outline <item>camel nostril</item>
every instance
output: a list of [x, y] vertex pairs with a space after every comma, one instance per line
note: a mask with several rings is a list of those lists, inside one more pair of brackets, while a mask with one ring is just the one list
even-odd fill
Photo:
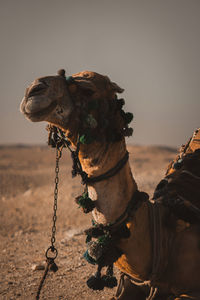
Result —
[[42, 91], [46, 90], [47, 87], [48, 86], [43, 83], [39, 83], [39, 84], [33, 87], [28, 94], [28, 97], [31, 97], [38, 94], [41, 94]]

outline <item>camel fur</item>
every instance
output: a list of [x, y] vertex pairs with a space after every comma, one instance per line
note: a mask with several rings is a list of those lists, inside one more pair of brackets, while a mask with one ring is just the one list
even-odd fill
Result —
[[[107, 77], [94, 72], [86, 71], [73, 75], [71, 79], [66, 80], [63, 70], [56, 76], [49, 76], [36, 79], [27, 89], [21, 104], [21, 111], [26, 118], [34, 122], [45, 121], [63, 130], [70, 141], [76, 147], [79, 130], [83, 123], [83, 115], [87, 110], [88, 105], [92, 102], [96, 101], [98, 108], [89, 110], [92, 130], [95, 140], [80, 146], [79, 157], [83, 170], [91, 177], [100, 175], [113, 168], [126, 152], [126, 146], [124, 136], [127, 131], [124, 121], [116, 106], [116, 95], [124, 91]], [[155, 299], [200, 299], [199, 277], [200, 273], [200, 251], [199, 224], [188, 224], [181, 220], [183, 224], [180, 229], [180, 220], [166, 207], [158, 203], [159, 215], [161, 220], [160, 231], [160, 263], [157, 269], [157, 274], [152, 274], [153, 253], [152, 240], [152, 221], [150, 215], [150, 211], [155, 204], [144, 202], [134, 214], [131, 221], [127, 224], [131, 234], [128, 239], [121, 239], [118, 246], [123, 252], [122, 256], [115, 263], [116, 267], [130, 277], [126, 279], [122, 293], [113, 299], [127, 300], [132, 299], [142, 300], [148, 298], [149, 290], [148, 286], [140, 287], [130, 282], [130, 278], [141, 281], [153, 280], [153, 284], [159, 289]], [[97, 223], [107, 224], [116, 220], [124, 211], [133, 194], [137, 189], [137, 185], [132, 175], [129, 162], [114, 176], [104, 181], [89, 184], [88, 189], [90, 198], [97, 204], [92, 214], [94, 219]]]

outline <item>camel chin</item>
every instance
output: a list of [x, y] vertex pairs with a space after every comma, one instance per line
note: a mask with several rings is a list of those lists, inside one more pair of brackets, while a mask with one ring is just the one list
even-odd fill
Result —
[[54, 111], [57, 105], [58, 104], [54, 101], [50, 101], [50, 99], [45, 97], [39, 96], [34, 96], [27, 99], [24, 97], [21, 103], [20, 107], [20, 111], [24, 114], [27, 119], [33, 122], [35, 122], [46, 121], [51, 113]]

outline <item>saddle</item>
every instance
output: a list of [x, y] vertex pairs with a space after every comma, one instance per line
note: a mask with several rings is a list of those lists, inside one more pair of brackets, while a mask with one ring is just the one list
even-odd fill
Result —
[[191, 223], [195, 223], [200, 222], [200, 127], [194, 133], [186, 145], [184, 145], [180, 148], [179, 153], [174, 161], [172, 161], [168, 167], [165, 178], [159, 183], [154, 192], [153, 201], [162, 203], [163, 205], [168, 207], [178, 218], [182, 219], [187, 222]]

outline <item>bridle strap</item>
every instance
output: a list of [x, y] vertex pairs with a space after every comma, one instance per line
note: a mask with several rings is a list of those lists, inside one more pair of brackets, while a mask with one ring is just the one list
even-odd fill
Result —
[[[109, 223], [109, 225], [105, 225], [104, 227], [110, 231], [116, 231], [122, 224], [122, 223], [126, 224], [129, 220], [129, 219], [133, 217], [134, 214], [142, 204], [144, 202], [148, 202], [148, 195], [144, 192], [142, 192], [138, 190], [136, 190], [133, 194], [129, 202], [128, 202], [127, 206], [125, 210], [113, 223]], [[93, 220], [93, 223], [96, 225], [94, 226], [99, 225], [98, 223]]]
[[63, 146], [67, 147], [70, 151], [72, 156], [73, 164], [74, 165], [76, 170], [76, 174], [79, 174], [82, 178], [83, 184], [87, 184], [99, 182], [107, 179], [114, 176], [115, 175], [120, 171], [127, 162], [129, 158], [129, 154], [127, 150], [123, 158], [112, 168], [106, 172], [98, 176], [94, 177], [88, 177], [88, 174], [82, 170], [82, 166], [80, 161], [79, 158], [80, 142], [78, 140], [77, 146], [77, 150], [73, 151], [70, 146], [70, 142], [65, 136], [62, 130], [54, 126], [50, 126], [47, 128], [49, 131], [49, 137], [48, 144], [54, 147], [55, 147], [56, 144], [58, 148]]
[[106, 172], [98, 176], [94, 177], [87, 177], [86, 182], [87, 183], [94, 183], [102, 181], [114, 176], [115, 175], [121, 170], [128, 160], [129, 156], [128, 150], [123, 158], [112, 168]]

